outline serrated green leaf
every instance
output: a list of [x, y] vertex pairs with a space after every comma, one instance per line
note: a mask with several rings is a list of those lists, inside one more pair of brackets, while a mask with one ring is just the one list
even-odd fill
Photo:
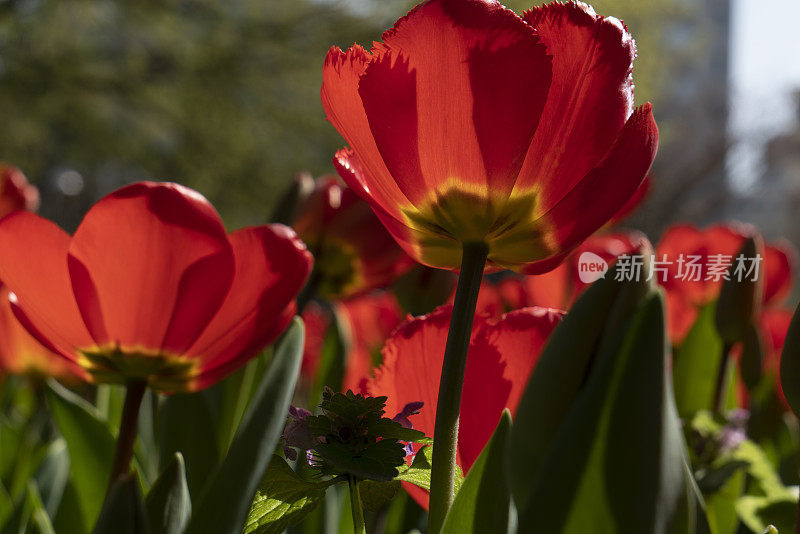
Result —
[[114, 483], [106, 498], [92, 534], [150, 534], [150, 530], [145, 507], [134, 473], [122, 476]]
[[99, 514], [109, 479], [114, 447], [114, 439], [96, 409], [90, 404], [56, 382], [50, 381], [47, 393], [52, 412], [59, 430], [66, 442], [69, 453], [72, 477], [83, 517], [90, 525]]
[[396, 495], [401, 487], [401, 482], [396, 480], [381, 482], [365, 480], [359, 483], [360, 494], [363, 507], [369, 511], [376, 512], [392, 500]]
[[433, 440], [425, 436], [423, 432], [402, 426], [401, 424], [391, 419], [383, 418], [370, 426], [370, 430], [371, 434], [379, 436], [384, 439], [395, 439], [408, 442], [412, 442], [426, 444], [432, 444]]
[[504, 533], [508, 531], [510, 495], [504, 464], [508, 438], [511, 430], [511, 413], [506, 409], [502, 414], [499, 422], [492, 436], [472, 466], [461, 487], [456, 494], [455, 499], [445, 519], [441, 534], [480, 534], [490, 532]]
[[353, 449], [346, 444], [335, 441], [328, 443], [319, 443], [315, 448], [317, 455], [338, 472], [350, 474], [358, 478], [379, 481], [388, 481], [394, 479], [399, 473], [398, 467], [403, 466], [405, 455], [405, 449], [403, 444], [392, 440], [381, 440], [359, 449], [357, 456], [353, 453]]
[[299, 522], [316, 507], [325, 496], [326, 490], [333, 482], [317, 482], [303, 480], [291, 469], [282, 457], [273, 455], [264, 477], [249, 511], [242, 534], [279, 534], [288, 527]]
[[[262, 380], [224, 460], [213, 476], [207, 489], [196, 502], [193, 515], [186, 534], [239, 534], [247, 516], [250, 505], [282, 432], [302, 359], [304, 329], [302, 321], [297, 316], [284, 335], [276, 351], [275, 356]], [[224, 502], [225, 506], [218, 505]]]
[[[426, 490], [430, 490], [430, 475], [432, 463], [432, 446], [425, 445], [417, 452], [411, 465], [405, 468], [401, 468], [396, 480], [412, 483]], [[463, 483], [464, 478], [460, 467], [456, 464], [455, 491], [457, 493]]]
[[173, 458], [155, 482], [147, 495], [146, 506], [150, 527], [152, 534], [181, 534], [188, 523], [191, 515], [191, 502], [189, 490], [186, 480], [184, 460], [180, 453], [175, 453]]

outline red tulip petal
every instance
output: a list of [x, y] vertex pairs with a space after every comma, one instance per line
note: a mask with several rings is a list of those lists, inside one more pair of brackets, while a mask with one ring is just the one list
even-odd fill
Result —
[[546, 308], [524, 308], [506, 314], [500, 319], [479, 323], [470, 350], [463, 390], [459, 436], [459, 449], [463, 467], [468, 471], [491, 436], [503, 409], [507, 407], [515, 413], [528, 380], [548, 337], [564, 313]]
[[[476, 317], [466, 370], [461, 410], [458, 461], [466, 470], [470, 467], [490, 436], [504, 407], [516, 409], [528, 378], [538, 358], [541, 348], [562, 314], [553, 310], [529, 308], [507, 314], [498, 320], [488, 320], [483, 316]], [[425, 403], [423, 409], [412, 421], [413, 427], [433, 437], [439, 382], [451, 312], [450, 307], [441, 307], [429, 315], [411, 319], [399, 327], [388, 341], [383, 351], [384, 361], [371, 380], [367, 380], [366, 391], [373, 396], [388, 395], [386, 413], [398, 413], [407, 402], [421, 401]]]
[[118, 190], [102, 199], [90, 209], [74, 236], [69, 249], [70, 272], [77, 301], [87, 325], [98, 344], [116, 343], [125, 349], [141, 351], [145, 353], [165, 351], [180, 354], [195, 340], [219, 307], [227, 292], [233, 276], [233, 257], [222, 222], [213, 207], [197, 193], [178, 185], [141, 182]]
[[545, 211], [557, 203], [604, 158], [615, 142], [633, 109], [632, 62], [635, 55], [635, 46], [631, 37], [621, 22], [611, 17], [603, 18], [595, 14], [592, 8], [582, 3], [570, 2], [566, 4], [554, 3], [525, 12], [524, 19], [535, 28], [553, 58], [553, 81], [543, 113], [515, 189], [521, 192], [534, 186], [541, 192], [540, 209]]
[[495, 193], [504, 200], [510, 192], [537, 125], [550, 83], [551, 69], [549, 59], [533, 31], [516, 15], [495, 2], [434, 0], [419, 5], [384, 35], [384, 43], [376, 44], [377, 59], [368, 64], [360, 81], [359, 92], [377, 145], [390, 171], [407, 197], [415, 204], [432, 199], [435, 191], [440, 195], [450, 188], [463, 188], [484, 198]]
[[594, 168], [565, 196], [543, 217], [555, 230], [555, 238], [561, 250], [570, 250], [607, 222], [637, 189], [650, 167], [655, 156], [658, 140], [658, 131], [651, 112], [651, 106], [648, 104], [636, 110], [626, 124], [615, 144], [602, 162]]
[[75, 349], [92, 347], [94, 343], [83, 322], [72, 291], [67, 268], [67, 255], [70, 237], [53, 223], [31, 213], [19, 211], [11, 214], [0, 221], [0, 277], [16, 296], [18, 312], [26, 317], [26, 328], [35, 332], [37, 338], [53, 350], [75, 358]]
[[16, 374], [36, 374], [74, 380], [79, 377], [83, 377], [83, 373], [76, 364], [59, 354], [50, 350], [37, 341], [22, 325], [14, 316], [9, 299], [9, 293], [7, 288], [0, 283], [0, 373], [5, 372]]
[[357, 183], [347, 183], [350, 187], [357, 191], [367, 191], [373, 199], [395, 218], [401, 218], [400, 206], [411, 206], [408, 200], [398, 187], [388, 170], [375, 144], [358, 91], [359, 80], [372, 56], [359, 46], [355, 45], [345, 52], [335, 47], [330, 49], [324, 62], [321, 95], [322, 104], [328, 119], [359, 156], [364, 171], [353, 177]]
[[778, 305], [783, 302], [790, 292], [792, 287], [793, 269], [797, 253], [790, 243], [778, 243], [765, 246], [764, 260], [762, 264], [764, 285], [763, 290], [763, 304], [768, 305]]
[[231, 358], [226, 360], [221, 360], [214, 365], [201, 370], [201, 374], [188, 384], [181, 382], [171, 386], [165, 383], [163, 389], [175, 391], [197, 391], [207, 388], [223, 379], [243, 365], [262, 348], [274, 340], [286, 329], [297, 312], [296, 304], [293, 300], [286, 308], [277, 315], [271, 317], [269, 324], [261, 327], [255, 337], [250, 338], [248, 344]]
[[307, 279], [313, 260], [305, 246], [288, 227], [278, 224], [246, 228], [230, 234], [236, 262], [236, 273], [230, 291], [218, 312], [188, 352], [200, 360], [200, 371], [205, 374], [213, 371], [216, 378], [220, 378], [254, 355], [274, 339], [284, 329], [295, 312], [294, 300]]

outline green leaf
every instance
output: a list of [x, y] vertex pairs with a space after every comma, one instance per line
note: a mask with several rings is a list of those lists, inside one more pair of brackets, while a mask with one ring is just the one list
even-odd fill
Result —
[[363, 480], [359, 484], [361, 499], [364, 509], [374, 512], [378, 511], [395, 497], [401, 487], [401, 481], [395, 480], [381, 482], [369, 480]]
[[309, 406], [315, 406], [319, 404], [322, 398], [322, 392], [326, 386], [338, 391], [341, 387], [344, 376], [347, 356], [351, 343], [351, 335], [348, 321], [341, 317], [340, 313], [334, 308], [332, 312], [332, 322], [325, 334], [317, 369], [312, 386], [309, 401]]
[[54, 381], [50, 381], [47, 396], [58, 428], [65, 440], [69, 454], [72, 477], [80, 506], [82, 517], [91, 525], [100, 511], [109, 479], [114, 447], [114, 439], [96, 409], [90, 404]]
[[35, 475], [35, 480], [45, 508], [49, 516], [54, 517], [58, 509], [69, 480], [70, 470], [70, 462], [65, 440], [60, 438], [51, 443], [48, 448], [46, 457], [39, 466]]
[[83, 516], [78, 503], [77, 493], [75, 489], [74, 483], [71, 479], [66, 487], [59, 506], [58, 510], [53, 518], [53, 524], [55, 531], [59, 533], [64, 532], [68, 533], [73, 532], [88, 532], [90, 526]]
[[508, 531], [510, 496], [504, 464], [508, 438], [511, 430], [511, 413], [506, 409], [502, 414], [499, 422], [491, 438], [475, 461], [456, 496], [454, 501], [445, 519], [441, 534], [466, 534], [471, 533], [480, 534], [490, 532], [504, 533]]
[[581, 390], [594, 360], [597, 347], [607, 322], [608, 310], [612, 308], [622, 285], [614, 281], [610, 275], [591, 286], [581, 295], [552, 334], [537, 363], [520, 402], [510, 440], [507, 468], [514, 498], [517, 503], [527, 502], [532, 481], [540, 469], [552, 445], [559, 428]]
[[28, 531], [31, 534], [56, 534], [51, 522], [50, 517], [45, 509], [36, 485], [34, 481], [29, 481], [27, 489], [27, 496], [32, 508], [32, 512], [29, 520]]
[[697, 319], [683, 343], [678, 349], [674, 359], [673, 376], [675, 398], [679, 416], [685, 419], [691, 418], [696, 412], [711, 409], [713, 401], [714, 389], [720, 365], [723, 343], [717, 332], [714, 322], [716, 304], [712, 303], [701, 308]]
[[793, 532], [798, 507], [797, 496], [788, 496], [781, 497], [769, 497], [747, 496], [741, 497], [735, 505], [740, 518], [745, 525], [754, 532], [764, 532], [771, 524], [780, 532]]
[[405, 449], [403, 444], [392, 440], [381, 440], [366, 446], [360, 450], [358, 455], [354, 455], [352, 449], [345, 444], [335, 441], [328, 443], [319, 443], [315, 448], [316, 453], [338, 472], [351, 474], [360, 479], [366, 479], [378, 481], [388, 481], [394, 479], [399, 473], [398, 467], [402, 466], [405, 458]]
[[[405, 468], [401, 468], [399, 474], [394, 480], [408, 482], [414, 484], [426, 490], [430, 490], [430, 475], [432, 463], [432, 446], [425, 445], [417, 452], [411, 465]], [[457, 493], [463, 483], [464, 478], [460, 467], [456, 464], [456, 469], [455, 492]]]
[[137, 482], [135, 474], [129, 474], [121, 477], [114, 483], [104, 503], [97, 522], [92, 532], [94, 534], [150, 534], [149, 525], [145, 508]]
[[187, 484], [191, 495], [200, 495], [221, 459], [217, 444], [215, 423], [207, 397], [201, 394], [178, 394], [163, 398], [158, 411], [156, 423], [160, 458], [162, 462], [161, 471], [172, 461], [176, 452], [180, 452], [185, 462]]
[[181, 534], [187, 525], [191, 515], [191, 501], [186, 476], [184, 461], [181, 453], [175, 453], [172, 460], [154, 483], [147, 496], [146, 503], [150, 527], [152, 534]]
[[243, 534], [279, 534], [289, 526], [296, 524], [314, 509], [324, 497], [327, 489], [333, 482], [329, 481], [321, 482], [303, 480], [291, 469], [282, 457], [274, 454], [248, 513]]
[[688, 504], [683, 438], [675, 410], [671, 387], [666, 369], [666, 344], [663, 296], [657, 292], [647, 298], [628, 326], [624, 340], [616, 353], [600, 360], [560, 428], [541, 470], [533, 481], [530, 499], [520, 507], [520, 532], [557, 532], [566, 534], [592, 532], [693, 532], [696, 524]]
[[239, 534], [244, 523], [252, 500], [281, 435], [301, 363], [304, 337], [304, 328], [301, 320], [296, 317], [283, 338], [272, 362], [259, 387], [224, 460], [212, 477], [209, 487], [197, 502], [186, 534]]

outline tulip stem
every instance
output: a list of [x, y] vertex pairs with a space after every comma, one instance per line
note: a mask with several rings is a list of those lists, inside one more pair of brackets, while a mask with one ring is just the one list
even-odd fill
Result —
[[358, 480], [351, 476], [348, 476], [348, 481], [350, 501], [354, 528], [354, 534], [366, 534], [366, 529], [363, 512], [362, 502], [360, 496], [360, 491], [358, 485]]
[[454, 482], [456, 470], [456, 459], [460, 406], [469, 345], [479, 290], [488, 254], [488, 246], [482, 242], [463, 244], [461, 266], [450, 323], [440, 381], [436, 412], [432, 464], [428, 529], [430, 534], [438, 534], [455, 496]]
[[139, 411], [147, 383], [143, 381], [131, 381], [127, 385], [119, 432], [117, 439], [106, 496], [118, 478], [129, 473], [135, 440], [137, 433]]
[[720, 415], [724, 413], [727, 400], [727, 388], [728, 372], [730, 361], [730, 355], [732, 348], [732, 344], [725, 342], [722, 350], [720, 362], [717, 375], [713, 399], [714, 405], [713, 404], [714, 413]]

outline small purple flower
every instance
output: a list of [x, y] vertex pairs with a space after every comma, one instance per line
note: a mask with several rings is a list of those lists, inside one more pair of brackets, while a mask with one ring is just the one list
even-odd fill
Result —
[[[420, 410], [424, 405], [424, 402], [417, 401], [415, 402], [407, 403], [398, 414], [393, 417], [393, 421], [397, 422], [406, 428], [413, 429], [413, 425], [409, 419], [409, 416], [418, 414]], [[406, 456], [413, 454], [414, 452], [412, 443], [406, 443], [405, 448]]]
[[746, 426], [750, 415], [747, 410], [737, 409], [729, 413], [727, 425], [723, 426], [718, 436], [719, 447], [721, 452], [727, 452], [736, 449], [746, 438]]
[[282, 436], [285, 457], [291, 460], [297, 460], [297, 453], [293, 448], [298, 448], [302, 450], [308, 450], [314, 447], [315, 441], [310, 429], [304, 419], [313, 414], [306, 409], [290, 406], [288, 416], [288, 420]]
[[420, 410], [424, 405], [424, 402], [416, 401], [418, 402], [411, 402], [406, 404], [400, 412], [393, 417], [394, 421], [399, 423], [406, 428], [414, 428], [411, 422], [408, 418], [409, 416], [419, 414]]

